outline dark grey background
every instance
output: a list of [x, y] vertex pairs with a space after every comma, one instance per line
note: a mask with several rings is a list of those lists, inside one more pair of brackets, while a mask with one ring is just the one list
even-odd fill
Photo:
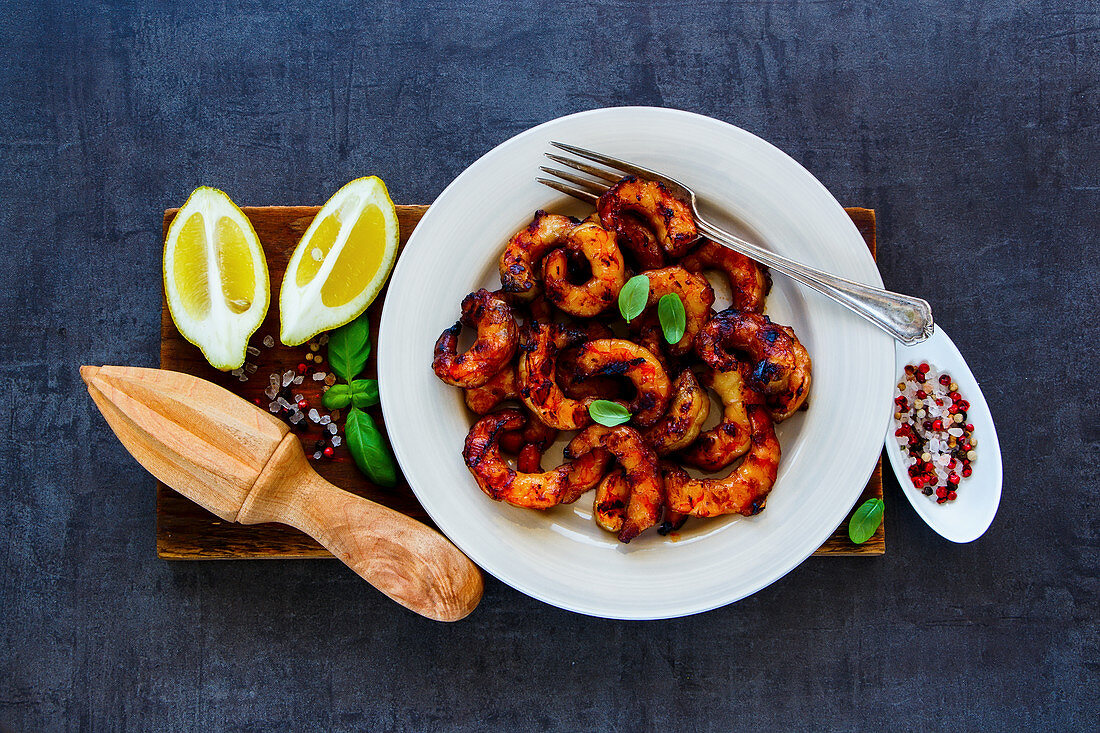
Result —
[[[888, 2], [408, 3], [359, 1], [328, 9], [315, 2], [2, 4], [0, 28], [0, 323], [0, 384], [5, 402], [0, 495], [0, 727], [13, 730], [612, 729], [1082, 729], [1096, 724], [1098, 671], [1097, 364], [1100, 16], [1096, 2]], [[924, 295], [971, 361], [997, 420], [1005, 456], [1004, 500], [992, 529], [973, 546], [952, 546], [927, 529], [888, 482], [888, 554], [880, 559], [814, 559], [742, 603], [696, 617], [657, 623], [610, 623], [555, 610], [490, 580], [479, 610], [451, 627], [425, 621], [393, 605], [336, 562], [165, 563], [154, 558], [153, 482], [106, 429], [76, 375], [80, 363], [157, 364], [161, 212], [199, 184], [218, 185], [243, 204], [318, 203], [353, 176], [379, 174], [399, 202], [428, 202], [479, 154], [531, 125], [577, 110], [620, 104], [667, 105], [715, 116], [762, 135], [804, 164], [845, 204], [875, 207], [879, 213], [882, 270], [887, 286]]]

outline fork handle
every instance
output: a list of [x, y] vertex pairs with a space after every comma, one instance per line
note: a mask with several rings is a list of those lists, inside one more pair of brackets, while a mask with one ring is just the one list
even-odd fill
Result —
[[933, 333], [933, 319], [930, 304], [923, 299], [889, 291], [842, 278], [791, 260], [750, 243], [702, 219], [697, 217], [698, 230], [706, 237], [786, 275], [834, 300], [872, 323], [903, 344], [910, 345], [924, 341]]

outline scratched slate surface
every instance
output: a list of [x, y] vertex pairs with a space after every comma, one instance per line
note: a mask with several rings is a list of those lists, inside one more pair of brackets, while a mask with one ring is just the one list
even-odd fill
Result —
[[[1, 3], [0, 93], [0, 381], [5, 399], [0, 492], [0, 730], [538, 730], [1083, 729], [1095, 724], [1100, 664], [1097, 487], [1099, 427], [1094, 370], [1097, 361], [1100, 15], [1094, 2], [750, 2], [546, 3], [343, 2], [328, 10], [315, 3]], [[674, 106], [729, 120], [767, 138], [801, 161], [843, 202], [877, 209], [887, 286], [923, 294], [970, 358], [996, 416], [1006, 457], [1004, 503], [990, 532], [973, 546], [951, 546], [922, 525], [888, 481], [890, 550], [882, 559], [813, 559], [767, 590], [724, 610], [660, 624], [590, 620], [545, 606], [491, 580], [477, 614], [457, 626], [436, 625], [397, 608], [338, 564], [309, 562], [167, 563], [154, 558], [153, 483], [105, 429], [76, 376], [79, 363], [158, 363], [160, 214], [200, 183], [218, 185], [246, 204], [317, 203], [353, 176], [379, 173], [399, 202], [429, 201], [476, 156], [531, 125], [572, 111], [628, 103]]]

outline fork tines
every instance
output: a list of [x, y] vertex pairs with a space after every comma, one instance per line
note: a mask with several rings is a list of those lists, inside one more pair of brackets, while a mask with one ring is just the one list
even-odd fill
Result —
[[652, 171], [600, 153], [551, 140], [551, 145], [576, 156], [599, 164], [616, 172], [612, 172], [575, 159], [547, 152], [545, 156], [554, 162], [593, 177], [600, 180], [592, 180], [561, 169], [540, 166], [540, 170], [560, 180], [537, 177], [535, 181], [590, 204], [595, 205], [600, 195], [625, 175], [633, 174], [645, 177], [655, 175]]

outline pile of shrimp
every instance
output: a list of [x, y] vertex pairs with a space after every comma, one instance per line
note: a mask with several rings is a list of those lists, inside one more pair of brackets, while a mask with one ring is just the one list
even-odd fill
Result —
[[[501, 289], [475, 291], [462, 300], [460, 320], [442, 333], [435, 346], [434, 371], [441, 380], [464, 390], [466, 405], [477, 417], [465, 441], [463, 459], [482, 491], [492, 499], [525, 508], [544, 509], [573, 502], [594, 488], [595, 521], [625, 544], [653, 526], [662, 534], [681, 528], [688, 518], [760, 513], [776, 479], [781, 453], [773, 425], [790, 417], [805, 404], [811, 382], [811, 359], [791, 327], [774, 323], [763, 312], [771, 283], [768, 271], [745, 256], [699, 237], [692, 211], [660, 183], [627, 176], [600, 197], [595, 212], [584, 221], [543, 211], [509, 240], [499, 262]], [[646, 276], [650, 286], [646, 310], [625, 325], [617, 306], [619, 292], [634, 274]], [[683, 338], [668, 343], [657, 316], [657, 302], [670, 292], [679, 296], [686, 314]], [[588, 409], [596, 399], [618, 402], [630, 412], [630, 422], [612, 427], [596, 424]], [[733, 305], [719, 313], [714, 310], [715, 293], [703, 272], [715, 271], [729, 280]], [[576, 431], [564, 450], [565, 463], [544, 471], [541, 458], [562, 431]], [[473, 346], [459, 354], [457, 341], [463, 328], [477, 329]], [[704, 431], [711, 409], [710, 390], [723, 408], [716, 425]], [[684, 465], [706, 473], [702, 479], [688, 474]]]

